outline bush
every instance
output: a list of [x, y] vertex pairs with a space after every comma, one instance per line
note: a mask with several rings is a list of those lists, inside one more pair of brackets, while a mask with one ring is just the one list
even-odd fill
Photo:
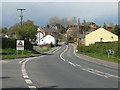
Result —
[[[16, 43], [17, 39], [13, 38], [2, 38], [2, 49], [3, 49], [9, 48], [16, 49]], [[25, 40], [24, 41], [25, 46], [24, 44], [25, 51], [26, 50], [33, 50], [33, 46], [29, 41]]]
[[114, 57], [119, 57], [120, 55], [120, 51], [118, 49], [118, 42], [106, 42], [108, 43], [104, 42], [99, 42], [101, 43], [96, 43], [93, 45], [86, 46], [82, 45], [78, 46], [77, 48], [79, 52], [83, 52], [94, 53], [100, 53], [106, 55], [104, 54], [108, 55], [107, 54], [106, 50], [110, 49], [114, 50]]

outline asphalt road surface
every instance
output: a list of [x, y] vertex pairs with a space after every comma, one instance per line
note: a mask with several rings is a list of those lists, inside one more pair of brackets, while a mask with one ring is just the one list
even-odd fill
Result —
[[2, 64], [2, 76], [0, 79], [2, 79], [2, 87], [5, 88], [118, 88], [118, 70], [113, 68], [111, 68], [93, 63], [87, 61], [79, 58], [74, 54], [74, 49], [72, 45], [63, 45], [55, 51], [48, 54], [49, 53], [46, 53], [43, 55], [39, 57], [34, 57], [23, 59], [15, 60], [11, 60], [3, 61]]

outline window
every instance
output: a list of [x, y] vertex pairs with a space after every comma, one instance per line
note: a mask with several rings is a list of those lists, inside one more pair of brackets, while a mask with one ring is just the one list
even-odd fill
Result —
[[110, 37], [113, 39], [113, 36]]
[[103, 40], [103, 38], [100, 38], [100, 42], [104, 41]]

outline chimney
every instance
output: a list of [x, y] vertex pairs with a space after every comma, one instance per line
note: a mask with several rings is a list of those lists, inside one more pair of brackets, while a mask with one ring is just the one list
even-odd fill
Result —
[[91, 27], [91, 32], [93, 32], [94, 31], [94, 27], [92, 25]]
[[112, 28], [109, 24], [108, 26], [108, 31], [111, 32], [112, 32]]

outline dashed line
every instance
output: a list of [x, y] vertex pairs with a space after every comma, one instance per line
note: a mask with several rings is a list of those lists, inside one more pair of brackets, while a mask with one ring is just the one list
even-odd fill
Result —
[[[71, 44], [74, 48], [74, 52], [75, 56], [81, 59], [88, 60], [86, 61], [92, 62], [92, 61], [84, 58], [80, 58], [76, 53], [75, 50], [75, 46], [74, 46]], [[95, 61], [94, 63], [95, 63], [108, 67], [112, 68], [110, 66], [106, 65], [101, 63], [101, 64]]]
[[24, 75], [23, 78], [29, 78], [29, 76], [28, 75]]
[[[23, 60], [21, 60], [19, 63], [22, 63], [21, 69], [23, 77], [25, 79], [25, 81], [28, 85], [29, 88], [36, 88], [36, 86], [32, 85], [31, 84], [33, 84], [33, 82], [29, 79], [29, 76], [27, 74], [25, 68], [26, 63], [31, 59], [40, 58], [40, 57], [44, 57], [44, 56], [40, 56], [40, 57], [33, 57], [33, 58], [23, 59]], [[57, 51], [62, 47], [59, 48], [53, 52], [54, 53]], [[29, 85], [30, 84], [30, 85]]]
[[26, 83], [28, 84], [32, 84], [32, 81], [29, 79], [25, 79]]
[[[31, 58], [29, 58], [25, 60], [22, 60], [20, 63], [22, 63], [22, 68], [21, 68], [21, 71], [22, 71], [23, 77], [25, 79], [26, 84], [28, 84], [28, 88], [36, 88], [37, 87], [30, 84], [33, 84], [33, 82], [29, 79], [29, 76], [27, 74], [25, 69], [25, 66], [26, 64]], [[22, 63], [23, 62], [23, 63]]]
[[[105, 77], [105, 78], [109, 78], [112, 77], [112, 78], [120, 78], [120, 77], [116, 76], [115, 75], [109, 74], [108, 73], [105, 73], [101, 71], [99, 71], [91, 68], [87, 68], [80, 65], [79, 64], [75, 64], [75, 63], [70, 62], [70, 61], [63, 58], [62, 55], [67, 51], [68, 48], [68, 46], [66, 47], [66, 49], [61, 53], [60, 58], [64, 61], [68, 62], [69, 64], [71, 64], [72, 66], [74, 66], [74, 67], [80, 67], [83, 70], [93, 74], [98, 75], [98, 76]], [[74, 50], [75, 51], [75, 50]], [[74, 53], [75, 53], [75, 52]], [[77, 56], [78, 57], [78, 56]]]

